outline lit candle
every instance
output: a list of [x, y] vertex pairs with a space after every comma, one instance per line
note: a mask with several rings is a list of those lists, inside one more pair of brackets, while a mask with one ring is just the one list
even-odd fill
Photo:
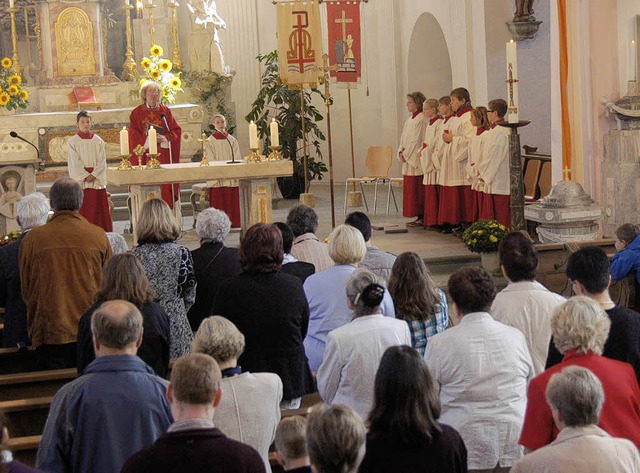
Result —
[[129, 154], [129, 141], [128, 132], [126, 128], [124, 126], [120, 132], [120, 152], [122, 156], [130, 155]]
[[631, 60], [630, 64], [631, 74], [632, 80], [637, 80], [637, 44], [635, 40], [631, 40]]
[[506, 44], [506, 58], [507, 80], [507, 92], [508, 114], [508, 123], [516, 123], [519, 121], [518, 106], [518, 79], [517, 56], [517, 44], [512, 40]]
[[250, 148], [253, 149], [258, 149], [259, 147], [258, 141], [257, 126], [252, 120], [249, 126], [249, 128]]
[[270, 124], [270, 132], [271, 146], [279, 146], [279, 126], [277, 121], [273, 118], [271, 123]]
[[157, 154], [157, 133], [154, 127], [150, 127], [148, 134], [149, 144], [149, 154]]

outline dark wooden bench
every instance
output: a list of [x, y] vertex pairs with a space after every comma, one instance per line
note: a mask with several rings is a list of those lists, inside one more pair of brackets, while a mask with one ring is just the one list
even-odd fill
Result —
[[0, 401], [7, 401], [32, 398], [52, 396], [65, 384], [71, 381], [77, 377], [77, 370], [74, 368], [56, 370], [20, 373], [6, 374], [0, 375]]
[[13, 452], [13, 458], [27, 465], [35, 466], [38, 447], [41, 439], [41, 435], [10, 438], [7, 444], [8, 448]]
[[47, 396], [45, 397], [30, 398], [8, 401], [4, 401], [0, 402], [0, 411], [4, 412], [11, 436], [18, 437], [38, 435], [42, 433], [45, 425], [49, 410], [53, 397]]
[[5, 374], [27, 372], [31, 372], [35, 371], [35, 349], [32, 347], [26, 347], [24, 348], [0, 348], [0, 374]]

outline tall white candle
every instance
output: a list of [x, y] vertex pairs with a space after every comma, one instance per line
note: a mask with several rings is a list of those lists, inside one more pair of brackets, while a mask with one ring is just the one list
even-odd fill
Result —
[[149, 143], [149, 154], [157, 154], [157, 133], [154, 127], [150, 127], [148, 135]]
[[637, 44], [635, 40], [631, 40], [631, 59], [630, 63], [631, 75], [632, 80], [637, 80]]
[[506, 44], [506, 60], [507, 82], [507, 91], [508, 119], [509, 123], [517, 123], [519, 120], [518, 88], [517, 44], [512, 40]]
[[129, 150], [129, 141], [128, 132], [126, 128], [124, 126], [120, 132], [120, 152], [122, 156], [130, 155]]
[[270, 124], [270, 136], [271, 146], [279, 146], [279, 126], [277, 121], [273, 118], [271, 123]]
[[257, 126], [252, 120], [249, 126], [249, 128], [250, 148], [253, 149], [258, 149], [259, 147], [258, 141]]
[[14, 8], [14, 0], [9, 0], [9, 4], [10, 8]]

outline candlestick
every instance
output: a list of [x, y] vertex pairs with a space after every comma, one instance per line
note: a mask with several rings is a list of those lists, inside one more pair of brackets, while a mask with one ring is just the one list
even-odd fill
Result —
[[273, 118], [271, 123], [270, 124], [270, 136], [271, 146], [274, 147], [279, 146], [279, 126], [277, 121]]
[[124, 6], [125, 12], [125, 29], [127, 49], [125, 54], [126, 58], [123, 65], [123, 71], [121, 76], [121, 80], [128, 81], [135, 79], [138, 75], [138, 72], [135, 60], [133, 59], [134, 55], [132, 48], [132, 34], [130, 12], [134, 7], [129, 4], [129, 0], [125, 0], [127, 4]]
[[252, 120], [249, 126], [250, 150], [251, 149], [258, 149], [259, 147], [257, 131], [257, 126]]
[[128, 155], [129, 153], [129, 141], [128, 132], [126, 128], [124, 126], [120, 132], [120, 151], [121, 155]]
[[631, 74], [632, 80], [636, 81], [637, 79], [637, 44], [635, 40], [632, 40], [631, 43], [631, 64], [630, 62]]
[[158, 154], [157, 151], [157, 133], [154, 127], [150, 127], [148, 134], [149, 146], [149, 153], [150, 155], [154, 155]]
[[506, 44], [506, 60], [507, 78], [508, 110], [508, 123], [518, 123], [519, 119], [518, 115], [519, 111], [518, 102], [518, 80], [517, 57], [517, 44], [512, 40]]
[[19, 63], [19, 60], [17, 46], [17, 33], [15, 21], [15, 15], [19, 10], [15, 7], [14, 0], [10, 0], [10, 8], [6, 9], [10, 13], [11, 25], [11, 36], [13, 52], [12, 58], [13, 64], [12, 68], [15, 74], [20, 74], [22, 68]]
[[155, 44], [155, 31], [154, 26], [153, 9], [157, 7], [153, 4], [152, 0], [149, 0], [146, 6], [144, 7], [148, 10], [149, 20], [149, 32], [151, 46]]
[[177, 8], [179, 4], [175, 1], [171, 1], [166, 4], [171, 9], [172, 27], [173, 48], [173, 52], [172, 61], [175, 68], [182, 69], [182, 64], [179, 47], [178, 34], [177, 12]]
[[14, 0], [9, 0], [9, 6], [10, 8], [14, 8]]

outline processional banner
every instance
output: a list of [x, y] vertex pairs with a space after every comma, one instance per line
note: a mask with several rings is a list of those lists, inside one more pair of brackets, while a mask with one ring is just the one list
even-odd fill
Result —
[[360, 0], [325, 0], [327, 8], [329, 63], [339, 65], [339, 70], [329, 72], [336, 83], [348, 88], [355, 88], [361, 79], [362, 48], [361, 39]]
[[278, 34], [278, 55], [280, 78], [283, 84], [291, 85], [298, 84], [317, 84], [319, 73], [317, 68], [322, 66], [322, 35], [319, 6], [317, 0], [283, 0], [277, 2]]

